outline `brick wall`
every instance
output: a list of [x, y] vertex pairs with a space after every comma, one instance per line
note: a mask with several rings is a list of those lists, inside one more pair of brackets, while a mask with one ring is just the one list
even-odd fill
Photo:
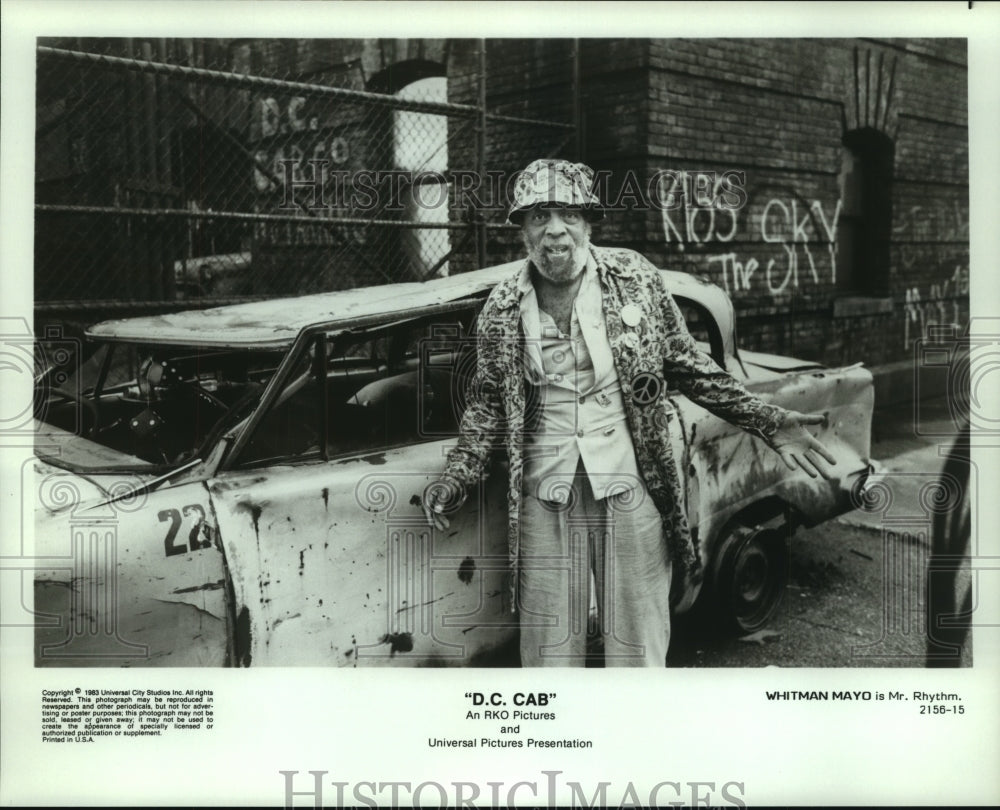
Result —
[[[932, 322], [967, 321], [968, 201], [964, 44], [959, 42], [820, 40], [671, 40], [650, 42], [650, 156], [655, 168], [745, 170], [747, 203], [739, 212], [717, 215], [713, 230], [709, 212], [698, 212], [691, 221], [679, 212], [665, 212], [660, 250], [652, 233], [650, 252], [727, 288], [735, 302], [744, 346], [836, 363], [862, 360], [871, 365], [909, 357], [912, 344]], [[842, 210], [842, 138], [846, 131], [866, 126], [884, 133], [894, 144], [891, 235], [885, 301], [855, 294], [837, 227]]]
[[[488, 112], [541, 122], [487, 121], [485, 168], [504, 180], [538, 156], [581, 158], [606, 176], [605, 202], [622, 202], [595, 231], [595, 243], [637, 248], [657, 264], [706, 278], [727, 290], [735, 303], [743, 346], [832, 363], [887, 363], [912, 357], [913, 344], [935, 324], [964, 325], [968, 318], [968, 162], [966, 46], [963, 40], [786, 39], [499, 39], [486, 42], [486, 100]], [[252, 161], [272, 162], [292, 151], [338, 155], [337, 170], [393, 168], [391, 115], [380, 108], [340, 102], [309, 102], [295, 114], [314, 122], [303, 129], [289, 119], [291, 98], [276, 91], [193, 84], [180, 95], [166, 90], [163, 79], [92, 69], [90, 83], [65, 80], [72, 63], [43, 64], [39, 73], [37, 202], [178, 208], [196, 203], [203, 209], [278, 212], [284, 195], [261, 180]], [[416, 77], [444, 73], [450, 102], [478, 104], [481, 42], [459, 39], [78, 41], [55, 39], [42, 43], [390, 93]], [[173, 264], [191, 235], [150, 220], [134, 221], [129, 242], [115, 236], [125, 221], [78, 217], [71, 222], [39, 216], [36, 255], [38, 297], [172, 299]], [[217, 245], [191, 253], [252, 251], [258, 284], [252, 292], [297, 293], [404, 278], [407, 265], [399, 230], [392, 228], [293, 229], [271, 225], [233, 228], [231, 238], [216, 224]], [[860, 214], [845, 141], [861, 132], [887, 147], [891, 181], [882, 265], [872, 270], [848, 248], [850, 231], [864, 232], [874, 219]], [[643, 203], [657, 190], [699, 171], [741, 178], [736, 208], [719, 209], [692, 202], [668, 211]], [[479, 117], [456, 115], [448, 117], [448, 166], [453, 170], [479, 169]], [[500, 263], [523, 254], [518, 231], [490, 228], [486, 244], [487, 263]], [[470, 228], [451, 231], [452, 274], [478, 265]], [[495, 225], [504, 222], [507, 200], [481, 189], [486, 218]], [[575, 134], [543, 122], [572, 123], [578, 102], [580, 126]], [[80, 291], [68, 282], [91, 277], [107, 281]], [[580, 85], [574, 92], [574, 50], [578, 46]], [[178, 173], [177, 147], [193, 171]], [[455, 220], [470, 213], [452, 208]]]
[[[585, 40], [581, 42], [582, 158], [597, 170], [610, 170], [609, 201], [619, 197], [630, 171], [643, 189], [661, 172], [744, 172], [745, 197], [739, 210], [632, 210], [612, 212], [595, 233], [595, 242], [636, 247], [660, 265], [702, 276], [729, 290], [738, 313], [742, 346], [834, 363], [864, 361], [872, 366], [912, 357], [912, 344], [936, 323], [964, 325], [968, 318], [968, 154], [965, 43], [959, 40]], [[844, 134], [855, 129], [873, 129], [893, 147], [889, 245], [877, 296], [860, 292], [869, 278], [851, 279], [852, 263], [839, 229], [844, 209]], [[570, 101], [570, 88], [556, 80], [568, 42], [489, 42], [489, 110], [517, 99], [520, 114], [561, 113], [560, 92]], [[454, 100], [474, 101], [473, 83], [452, 87]], [[494, 146], [494, 163], [505, 163]], [[509, 157], [522, 157], [520, 144]]]

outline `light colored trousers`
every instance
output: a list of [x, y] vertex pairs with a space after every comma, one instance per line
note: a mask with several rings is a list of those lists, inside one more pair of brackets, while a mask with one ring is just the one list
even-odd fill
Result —
[[592, 572], [606, 666], [664, 666], [670, 635], [669, 599], [671, 568], [660, 516], [644, 486], [596, 501], [589, 480], [577, 470], [568, 504], [545, 501], [527, 493], [522, 500], [519, 587], [521, 666], [585, 666]]

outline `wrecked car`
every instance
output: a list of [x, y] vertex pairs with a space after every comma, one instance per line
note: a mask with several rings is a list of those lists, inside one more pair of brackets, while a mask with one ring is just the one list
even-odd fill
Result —
[[[35, 661], [38, 666], [493, 665], [516, 646], [517, 618], [506, 603], [506, 487], [502, 457], [443, 533], [429, 528], [420, 501], [453, 445], [475, 363], [474, 320], [491, 288], [518, 267], [513, 263], [446, 278], [103, 322], [56, 350], [36, 381], [35, 502]], [[852, 493], [866, 480], [873, 399], [872, 375], [862, 367], [838, 368], [737, 349], [733, 307], [723, 290], [681, 273], [664, 271], [667, 282], [703, 350], [762, 398], [797, 410], [828, 415], [817, 434], [838, 460], [828, 481], [789, 471], [766, 445], [668, 389], [681, 429], [673, 431], [675, 457], [686, 485], [687, 511], [707, 572], [700, 583], [675, 583], [675, 612], [688, 611], [700, 595], [744, 632], [764, 626], [782, 597], [790, 533], [852, 509]]]

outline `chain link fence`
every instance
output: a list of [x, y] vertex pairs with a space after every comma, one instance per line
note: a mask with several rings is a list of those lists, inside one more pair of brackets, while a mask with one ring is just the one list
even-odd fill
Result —
[[577, 64], [572, 40], [553, 59], [545, 87], [520, 92], [510, 64], [490, 64], [488, 42], [426, 39], [390, 47], [378, 40], [82, 40], [40, 39], [37, 66], [35, 225], [35, 297], [37, 312], [172, 309], [429, 278], [517, 258], [520, 248], [515, 229], [505, 223], [508, 182], [533, 158], [568, 154], [573, 149]]

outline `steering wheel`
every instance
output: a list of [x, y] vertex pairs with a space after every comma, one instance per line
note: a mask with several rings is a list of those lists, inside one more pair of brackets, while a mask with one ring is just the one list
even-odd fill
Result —
[[177, 390], [186, 390], [192, 393], [196, 399], [204, 401], [212, 405], [224, 413], [229, 410], [229, 406], [221, 399], [194, 382], [185, 381], [174, 385]]
[[[155, 429], [137, 438], [137, 448], [145, 446], [145, 452], [138, 449], [133, 452], [144, 458], [153, 455], [154, 460], [172, 464], [184, 461], [197, 451], [221, 417], [230, 410], [230, 406], [217, 396], [201, 387], [197, 382], [172, 380], [168, 386], [157, 386], [158, 392], [155, 398], [140, 397], [130, 401], [143, 404], [155, 414], [161, 423]], [[208, 406], [206, 415], [195, 418], [195, 407]]]

